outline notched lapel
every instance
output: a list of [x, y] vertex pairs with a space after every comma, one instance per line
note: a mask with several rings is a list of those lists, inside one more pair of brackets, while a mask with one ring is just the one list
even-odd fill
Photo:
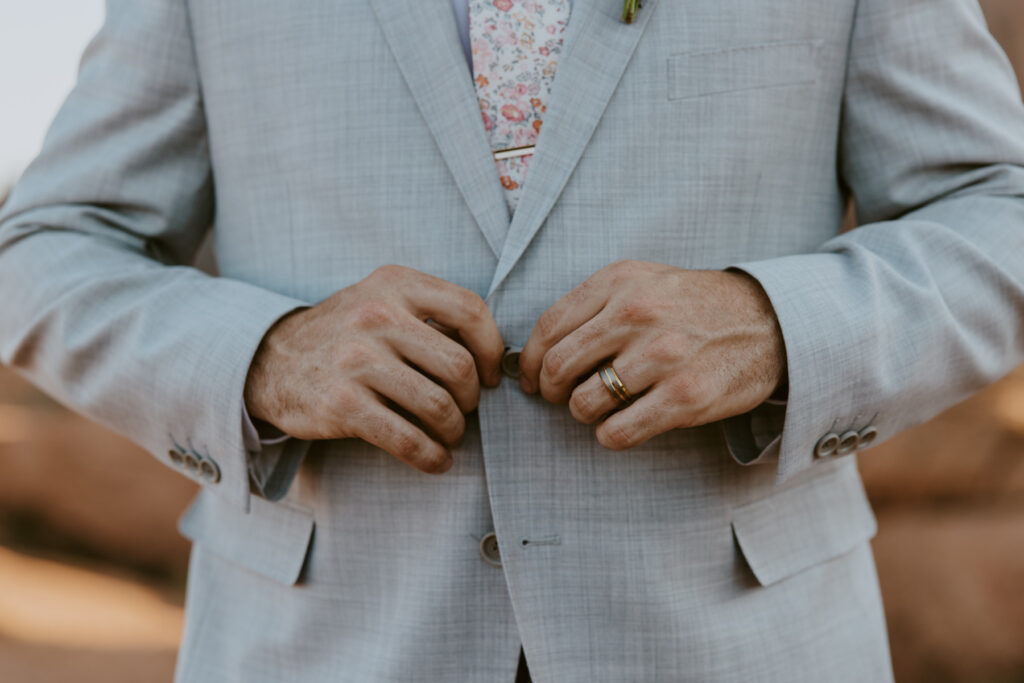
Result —
[[648, 0], [632, 25], [621, 22], [622, 0], [575, 0], [563, 41], [563, 48], [533, 159], [511, 222], [482, 119], [471, 72], [462, 51], [451, 0], [369, 0], [401, 71], [458, 186], [485, 237], [499, 259], [487, 296], [494, 292], [515, 265], [550, 212], [591, 137], [659, 0]]
[[482, 120], [470, 69], [463, 53], [451, 0], [369, 0], [372, 8], [416, 102], [469, 208], [495, 255], [500, 256], [510, 223], [509, 213]]
[[535, 150], [488, 294], [492, 294], [516, 264], [548, 215], [580, 158], [617, 86], [647, 24], [657, 8], [658, 0], [647, 0], [631, 25], [621, 21], [622, 0], [575, 0], [564, 36], [562, 50]]

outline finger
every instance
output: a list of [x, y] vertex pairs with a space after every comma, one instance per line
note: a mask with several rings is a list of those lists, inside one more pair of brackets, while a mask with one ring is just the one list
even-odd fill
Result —
[[442, 332], [410, 316], [409, 324], [400, 326], [390, 340], [395, 351], [440, 383], [453, 396], [462, 413], [469, 413], [477, 407], [480, 395], [480, 386], [475, 358], [467, 348]]
[[668, 390], [662, 385], [658, 385], [631, 404], [613, 413], [598, 425], [595, 432], [598, 442], [603, 446], [612, 450], [621, 450], [634, 447], [662, 433], [674, 428], [680, 424], [680, 409], [672, 404]]
[[478, 367], [480, 380], [490, 386], [496, 386], [501, 378], [500, 361], [504, 351], [504, 345], [496, 323], [485, 303], [476, 293], [447, 281], [425, 273], [418, 273], [414, 286], [403, 289], [402, 294], [420, 316], [426, 315], [442, 325], [457, 331], [462, 341], [472, 354]]
[[375, 368], [364, 380], [366, 385], [416, 417], [433, 437], [450, 447], [457, 445], [465, 429], [465, 418], [451, 394], [442, 387], [407, 365], [394, 361]]
[[535, 323], [530, 335], [519, 356], [520, 375], [524, 389], [530, 393], [536, 390], [539, 385], [539, 375], [543, 359], [548, 350], [571, 332], [598, 314], [607, 303], [609, 292], [601, 270], [597, 272], [572, 290], [541, 314]]
[[[624, 407], [623, 403], [611, 393], [598, 373], [600, 367], [596, 367], [587, 378], [573, 389], [568, 402], [570, 412], [575, 419], [585, 424], [591, 424], [606, 416], [610, 412]], [[612, 360], [612, 366], [619, 379], [636, 402], [642, 394], [664, 376], [664, 370], [662, 366], [639, 348], [630, 347]]]
[[380, 448], [413, 467], [429, 474], [440, 474], [450, 469], [453, 463], [452, 456], [446, 448], [432, 439], [422, 430], [384, 405], [380, 397], [368, 389], [364, 389], [366, 396], [365, 400], [360, 401], [358, 411], [354, 418], [351, 429], [354, 435]]
[[581, 378], [594, 371], [603, 360], [614, 357], [622, 350], [630, 333], [629, 329], [619, 325], [613, 326], [607, 315], [598, 314], [570, 333], [548, 350], [542, 358], [539, 376], [539, 389], [544, 398], [555, 403], [564, 404]]

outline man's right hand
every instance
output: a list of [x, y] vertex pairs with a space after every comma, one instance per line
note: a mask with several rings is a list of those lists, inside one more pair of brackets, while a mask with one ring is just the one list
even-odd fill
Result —
[[482, 298], [470, 290], [425, 273], [398, 265], [386, 265], [313, 307], [292, 312], [278, 320], [264, 336], [250, 366], [244, 396], [249, 415], [269, 423], [293, 437], [310, 440], [358, 437], [379, 447], [412, 466], [429, 473], [443, 473], [453, 465], [449, 448], [458, 444], [465, 429], [465, 414], [477, 409], [481, 382], [495, 387], [501, 379], [500, 363], [504, 348], [498, 328]]

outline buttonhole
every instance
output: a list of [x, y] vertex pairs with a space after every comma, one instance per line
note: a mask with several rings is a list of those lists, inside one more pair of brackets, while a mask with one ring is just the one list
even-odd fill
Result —
[[529, 545], [557, 545], [561, 543], [559, 535], [550, 535], [536, 538], [529, 538], [523, 537], [521, 540], [521, 545], [525, 547]]

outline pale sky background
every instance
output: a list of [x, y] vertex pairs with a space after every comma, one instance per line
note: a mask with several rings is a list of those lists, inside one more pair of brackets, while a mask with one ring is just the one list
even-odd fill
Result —
[[104, 15], [104, 0], [0, 0], [0, 186], [10, 185], [20, 174], [24, 167], [39, 151], [44, 135], [58, 108], [74, 83], [81, 54], [89, 40], [101, 26]]

